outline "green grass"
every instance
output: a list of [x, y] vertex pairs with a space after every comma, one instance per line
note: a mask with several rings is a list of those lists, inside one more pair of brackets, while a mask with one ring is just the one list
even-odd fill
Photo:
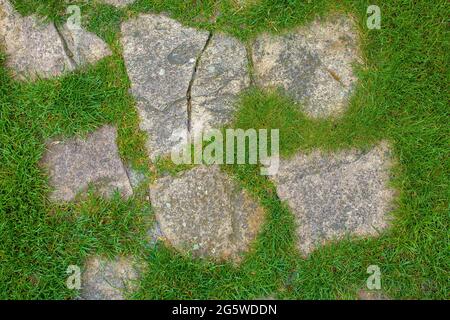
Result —
[[[0, 299], [68, 299], [77, 294], [65, 288], [66, 268], [71, 264], [81, 265], [89, 254], [133, 254], [144, 257], [148, 265], [134, 298], [250, 298], [270, 296], [289, 299], [332, 299], [355, 298], [357, 291], [365, 287], [367, 265], [376, 264], [381, 267], [383, 291], [392, 298], [445, 299], [449, 293], [449, 158], [450, 142], [448, 78], [449, 44], [446, 12], [449, 8], [448, 2], [377, 1], [382, 13], [382, 30], [369, 30], [364, 26], [368, 1], [332, 1], [262, 0], [242, 9], [232, 1], [139, 1], [122, 11], [102, 4], [80, 2], [83, 24], [104, 39], [115, 53], [96, 65], [65, 77], [28, 84], [13, 82], [4, 66], [0, 70]], [[392, 183], [399, 191], [392, 228], [378, 239], [347, 239], [322, 247], [305, 259], [296, 254], [293, 218], [285, 204], [280, 202], [271, 183], [260, 175], [257, 166], [228, 166], [224, 168], [266, 208], [267, 219], [258, 240], [239, 267], [192, 259], [160, 244], [153, 250], [145, 247], [145, 231], [152, 222], [152, 212], [144, 188], [127, 202], [117, 197], [107, 201], [90, 194], [87, 200], [67, 205], [55, 205], [48, 201], [48, 183], [38, 163], [44, 151], [44, 141], [51, 137], [84, 134], [106, 123], [115, 124], [119, 130], [119, 148], [122, 159], [144, 172], [151, 179], [166, 172], [174, 174], [184, 169], [163, 160], [154, 166], [148, 163], [144, 148], [145, 138], [138, 128], [138, 120], [133, 100], [128, 93], [129, 83], [123, 63], [118, 32], [122, 21], [143, 12], [168, 12], [175, 18], [191, 26], [230, 33], [247, 42], [261, 32], [280, 32], [308, 22], [317, 14], [324, 15], [336, 10], [348, 12], [355, 16], [360, 28], [365, 65], [356, 70], [360, 81], [347, 111], [340, 119], [311, 120], [301, 112], [301, 108], [279, 93], [264, 93], [254, 87], [242, 96], [233, 126], [241, 128], [280, 128], [280, 146], [283, 156], [314, 148], [333, 150], [352, 147], [366, 148], [382, 140], [389, 140], [397, 159]], [[24, 14], [37, 13], [59, 23], [64, 21], [66, 4], [59, 0], [32, 1], [16, 0], [16, 7]]]

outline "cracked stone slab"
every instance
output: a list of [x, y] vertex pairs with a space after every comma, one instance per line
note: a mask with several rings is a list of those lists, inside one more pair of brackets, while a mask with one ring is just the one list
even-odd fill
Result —
[[95, 35], [82, 29], [72, 30], [65, 25], [60, 32], [53, 23], [44, 23], [36, 16], [22, 17], [7, 0], [0, 0], [0, 39], [7, 55], [6, 65], [13, 70], [13, 77], [21, 80], [41, 78], [48, 78], [61, 75], [74, 70], [89, 63], [93, 63], [110, 54], [110, 50], [104, 42]]
[[358, 37], [355, 25], [352, 19], [346, 16], [335, 16], [322, 20], [316, 20], [310, 24], [293, 32], [280, 35], [263, 34], [257, 38], [252, 47], [252, 54], [255, 78], [256, 83], [262, 87], [267, 88], [281, 87], [290, 97], [302, 104], [306, 113], [313, 117], [322, 117], [338, 115], [344, 111], [357, 80], [352, 70], [352, 64], [359, 60]]
[[148, 134], [147, 148], [152, 158], [170, 152], [173, 146], [179, 145], [181, 139], [171, 139], [173, 132], [177, 130], [182, 132], [187, 130], [188, 115], [187, 110], [187, 94], [197, 61], [209, 37], [209, 33], [182, 26], [180, 23], [164, 15], [145, 14], [123, 23], [121, 27], [124, 55], [126, 66], [131, 83], [131, 92], [137, 101], [137, 106], [140, 117], [140, 128]]
[[148, 242], [149, 247], [155, 247], [155, 246], [159, 240], [164, 240], [164, 236], [163, 232], [162, 232], [159, 224], [158, 221], [155, 221], [154, 225], [149, 229], [147, 231], [147, 237], [149, 241]]
[[280, 159], [280, 165], [278, 173], [271, 177], [276, 184], [277, 194], [281, 200], [286, 201], [294, 215], [298, 226], [297, 230], [299, 241], [298, 246], [301, 252], [307, 255], [316, 247], [329, 241], [341, 238], [346, 235], [365, 236], [376, 236], [383, 229], [387, 227], [389, 219], [388, 215], [394, 195], [394, 191], [388, 187], [389, 171], [391, 162], [390, 149], [384, 142], [367, 152], [349, 150], [331, 154], [324, 154], [319, 151], [315, 151], [310, 154], [299, 153], [290, 159]]
[[195, 133], [201, 131], [219, 127], [229, 122], [232, 118], [237, 95], [250, 84], [250, 79], [248, 73], [248, 67], [247, 52], [245, 46], [236, 39], [222, 34], [214, 34], [207, 46], [200, 59], [195, 77], [193, 82], [191, 94], [192, 99], [191, 102], [192, 109], [191, 120], [191, 131]]
[[132, 258], [130, 257], [117, 257], [112, 260], [97, 256], [94, 256], [87, 260], [81, 281], [81, 291], [80, 298], [84, 300], [124, 300], [124, 295], [129, 292], [134, 290], [137, 287], [135, 282], [139, 277], [139, 271], [136, 267]]
[[169, 176], [159, 179], [150, 189], [150, 197], [161, 232], [170, 244], [180, 251], [188, 251], [198, 257], [209, 257], [220, 260], [229, 259], [236, 262], [240, 262], [241, 254], [248, 250], [256, 236], [264, 219], [264, 211], [256, 201], [248, 195], [246, 191], [240, 189], [236, 183], [216, 166], [199, 166], [176, 177]]
[[93, 184], [97, 191], [104, 196], [110, 196], [116, 189], [120, 192], [122, 196], [127, 197], [132, 195], [132, 189], [124, 167], [118, 153], [118, 149], [116, 144], [117, 132], [115, 128], [110, 126], [105, 126], [88, 135], [86, 139], [75, 138], [64, 141], [52, 141], [47, 144], [47, 150], [41, 161], [42, 165], [49, 174], [49, 180], [50, 184], [54, 189], [50, 196], [51, 201], [72, 201], [78, 193], [86, 191], [89, 185]]

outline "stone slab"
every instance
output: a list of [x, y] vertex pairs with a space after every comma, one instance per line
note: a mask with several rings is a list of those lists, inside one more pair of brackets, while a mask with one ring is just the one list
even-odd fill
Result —
[[195, 68], [197, 60], [205, 46], [209, 35], [208, 32], [200, 31], [182, 25], [178, 22], [164, 15], [145, 14], [123, 23], [121, 29], [125, 63], [131, 83], [131, 92], [137, 101], [137, 106], [141, 120], [140, 125], [141, 129], [148, 133], [147, 149], [152, 158], [171, 152], [172, 147], [179, 144], [181, 140], [171, 139], [174, 131], [187, 131], [188, 116], [187, 103], [187, 94]]
[[222, 34], [214, 34], [200, 59], [195, 78], [193, 82], [191, 96], [192, 97], [191, 132], [195, 133], [201, 131], [206, 131], [213, 128], [218, 128], [231, 121], [235, 110], [235, 104], [239, 93], [250, 85], [250, 79], [248, 73], [248, 65], [247, 52], [245, 46], [236, 39]]
[[389, 218], [388, 213], [391, 208], [394, 192], [388, 185], [389, 181], [389, 169], [391, 161], [390, 150], [387, 143], [382, 143], [367, 152], [349, 150], [331, 154], [324, 154], [317, 150], [309, 154], [300, 153], [289, 159], [281, 159], [278, 173], [271, 177], [276, 185], [278, 195], [281, 200], [286, 201], [294, 215], [298, 226], [297, 230], [299, 241], [298, 246], [301, 252], [306, 255], [319, 246], [331, 240], [339, 239], [346, 235], [363, 236], [376, 236], [381, 231], [388, 226]]
[[139, 187], [145, 180], [146, 182], [146, 178], [145, 174], [139, 171], [132, 168], [131, 164], [128, 164], [125, 168], [128, 178], [133, 189], [135, 189]]
[[59, 141], [55, 140], [47, 144], [47, 150], [42, 160], [42, 164], [48, 173], [50, 184], [54, 189], [50, 196], [51, 201], [72, 201], [78, 193], [86, 191], [89, 185], [93, 184], [98, 192], [105, 196], [110, 196], [116, 189], [125, 197], [132, 195], [132, 189], [125, 170], [119, 155], [116, 143], [117, 133], [116, 128], [109, 126], [105, 126], [90, 134], [86, 139], [75, 138], [64, 141]]
[[81, 289], [80, 298], [83, 300], [124, 300], [125, 294], [132, 291], [136, 286], [136, 281], [139, 276], [139, 271], [135, 268], [133, 260], [131, 257], [117, 257], [112, 260], [97, 256], [93, 256], [87, 260], [82, 276], [81, 283]]
[[282, 88], [291, 98], [302, 104], [304, 111], [309, 115], [317, 118], [339, 115], [344, 111], [357, 80], [351, 65], [359, 60], [358, 37], [355, 25], [351, 17], [339, 16], [331, 16], [325, 20], [317, 19], [310, 24], [295, 31], [279, 35], [263, 34], [257, 38], [253, 45], [252, 53], [255, 78], [257, 84], [265, 88]]
[[99, 0], [102, 2], [106, 4], [109, 4], [119, 8], [123, 8], [135, 2], [135, 0]]
[[264, 211], [257, 202], [244, 191], [239, 188], [236, 183], [216, 166], [199, 166], [176, 177], [169, 176], [159, 179], [150, 189], [150, 197], [161, 232], [170, 244], [180, 251], [188, 251], [198, 257], [208, 257], [219, 260], [230, 259], [237, 262], [241, 260], [241, 255], [247, 250], [257, 235], [264, 218]]
[[379, 290], [360, 290], [358, 293], [358, 300], [391, 300], [385, 293]]

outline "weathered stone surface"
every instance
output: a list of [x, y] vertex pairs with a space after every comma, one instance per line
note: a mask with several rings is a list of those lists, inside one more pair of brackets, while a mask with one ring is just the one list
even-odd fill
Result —
[[93, 184], [98, 192], [104, 196], [108, 196], [117, 189], [125, 197], [132, 195], [132, 189], [125, 170], [118, 153], [116, 142], [117, 133], [115, 128], [108, 126], [104, 126], [88, 136], [86, 140], [76, 138], [65, 141], [55, 141], [48, 143], [47, 151], [42, 160], [42, 164], [48, 171], [51, 186], [55, 188], [50, 197], [54, 201], [68, 201], [73, 200], [78, 193], [87, 189], [89, 184]]
[[261, 1], [259, 0], [234, 0], [233, 2], [232, 0], [232, 5], [234, 5], [236, 7], [241, 9], [258, 4]]
[[286, 201], [294, 214], [298, 225], [299, 249], [305, 254], [310, 253], [315, 247], [324, 243], [328, 240], [338, 239], [347, 234], [361, 236], [377, 235], [379, 231], [388, 226], [388, 213], [394, 193], [388, 186], [390, 158], [389, 148], [385, 142], [367, 152], [363, 153], [355, 150], [345, 151], [334, 154], [323, 154], [319, 151], [315, 151], [308, 155], [300, 153], [291, 159], [281, 159], [278, 173], [272, 177], [276, 185], [278, 195], [280, 199]]
[[183, 145], [186, 141], [188, 134], [223, 125], [231, 119], [236, 95], [250, 84], [247, 67], [247, 54], [244, 46], [235, 39], [222, 34], [211, 36], [206, 32], [184, 27], [178, 22], [163, 15], [141, 15], [140, 17], [122, 24], [122, 41], [127, 69], [132, 85], [131, 91], [136, 99], [141, 121], [140, 128], [148, 133], [148, 150], [151, 158], [167, 154], [176, 146]]
[[128, 176], [128, 178], [133, 189], [135, 189], [139, 187], [146, 179], [146, 177], [142, 172], [135, 170], [130, 166], [132, 165], [129, 165], [125, 167], [126, 172]]
[[159, 223], [156, 220], [154, 224], [148, 231], [147, 229], [147, 236], [149, 241], [149, 245], [150, 247], [154, 247], [158, 241], [159, 240], [164, 240], [164, 235], [161, 230]]
[[100, 0], [104, 3], [112, 5], [116, 7], [121, 8], [125, 7], [135, 2], [135, 0]]
[[150, 193], [151, 202], [156, 214], [156, 218], [165, 237], [175, 248], [181, 251], [190, 251], [196, 256], [239, 261], [241, 253], [246, 251], [256, 236], [264, 218], [264, 210], [246, 192], [241, 190], [232, 179], [220, 171], [218, 166], [199, 166], [176, 177], [169, 176], [159, 179], [155, 185], [151, 186]]
[[334, 16], [325, 21], [317, 20], [309, 25], [294, 32], [281, 35], [272, 35], [264, 34], [257, 38], [253, 46], [253, 59], [256, 83], [263, 87], [281, 87], [294, 99], [304, 104], [304, 111], [312, 117], [322, 117], [339, 114], [343, 112], [353, 88], [357, 80], [352, 71], [352, 63], [358, 59], [358, 38], [355, 26], [351, 18], [343, 16]]
[[201, 53], [208, 38], [208, 33], [185, 27], [178, 22], [163, 15], [146, 14], [130, 20], [122, 24], [122, 42], [124, 50], [124, 56], [129, 77], [132, 83], [131, 92], [137, 100], [137, 106], [141, 120], [140, 128], [148, 133], [148, 150], [152, 158], [170, 152], [172, 147], [179, 144], [179, 140], [171, 139], [172, 133], [176, 130], [186, 131], [188, 119], [187, 106], [187, 93], [195, 67], [197, 59]]
[[112, 54], [106, 43], [94, 34], [86, 31], [81, 28], [72, 28], [65, 24], [61, 29], [61, 35], [64, 39], [67, 45], [67, 48], [76, 66], [81, 66], [89, 64], [93, 64], [104, 57], [108, 56]]
[[137, 280], [139, 276], [139, 272], [135, 266], [131, 257], [118, 257], [113, 260], [108, 260], [102, 257], [94, 256], [89, 259], [86, 263], [84, 271], [82, 275], [80, 298], [86, 300], [123, 300], [125, 294], [135, 289]]
[[53, 23], [49, 24], [42, 22], [35, 16], [23, 17], [18, 14], [7, 0], [0, 0], [0, 41], [7, 55], [6, 65], [13, 70], [14, 77], [22, 80], [29, 79], [33, 80], [38, 77], [47, 78], [61, 75], [65, 72], [74, 70], [78, 67], [89, 63], [93, 63], [111, 53], [102, 40], [93, 34], [83, 30], [71, 30], [65, 26], [60, 34]]
[[192, 87], [191, 96], [192, 97], [191, 132], [196, 132], [219, 127], [230, 121], [232, 118], [237, 95], [250, 84], [250, 79], [248, 73], [248, 66], [247, 53], [245, 47], [237, 39], [221, 34], [214, 34], [200, 59]]

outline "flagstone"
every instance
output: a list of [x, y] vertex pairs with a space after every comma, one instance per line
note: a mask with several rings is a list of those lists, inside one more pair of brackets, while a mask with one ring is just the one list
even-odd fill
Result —
[[4, 48], [7, 57], [6, 66], [10, 68], [14, 77], [20, 80], [34, 80], [38, 78], [49, 78], [61, 75], [86, 65], [94, 63], [111, 53], [107, 45], [95, 35], [82, 29], [69, 28], [66, 24], [59, 29], [52, 23], [46, 23], [36, 16], [23, 17], [17, 13], [9, 1], [5, 0], [0, 0], [0, 42]]
[[117, 257], [111, 260], [98, 256], [93, 256], [86, 261], [81, 280], [81, 287], [80, 298], [83, 300], [124, 300], [127, 293], [131, 293], [136, 287], [136, 282], [139, 277], [139, 271], [136, 267], [132, 257]]
[[330, 154], [326, 154], [316, 150], [310, 154], [300, 153], [289, 159], [281, 159], [278, 173], [270, 178], [275, 182], [278, 196], [282, 201], [286, 201], [296, 219], [298, 239], [298, 247], [303, 254], [307, 255], [317, 247], [329, 241], [339, 239], [347, 235], [356, 236], [376, 236], [389, 226], [389, 212], [392, 207], [394, 192], [389, 186], [389, 169], [392, 161], [390, 150], [386, 142], [381, 144], [368, 151], [348, 150]]
[[178, 22], [164, 15], [145, 14], [123, 23], [121, 28], [125, 62], [131, 83], [131, 92], [137, 101], [137, 107], [140, 117], [140, 128], [148, 134], [147, 147], [149, 154], [153, 158], [170, 152], [173, 146], [178, 145], [181, 139], [173, 139], [172, 133], [177, 130], [187, 132], [188, 117], [187, 102], [187, 94], [198, 58], [206, 44], [209, 34], [206, 32], [183, 26]]
[[160, 229], [166, 241], [182, 252], [190, 252], [197, 257], [209, 257], [217, 260], [230, 259], [238, 263], [242, 257], [242, 254], [248, 251], [257, 234], [264, 219], [264, 210], [248, 193], [240, 188], [237, 183], [220, 170], [218, 166], [199, 166], [175, 177], [169, 176], [159, 179], [150, 189], [150, 197]]
[[132, 189], [126, 172], [119, 155], [116, 143], [117, 136], [117, 132], [115, 128], [110, 126], [105, 126], [88, 135], [86, 139], [75, 138], [62, 141], [54, 140], [47, 143], [47, 150], [41, 162], [48, 174], [50, 184], [53, 190], [49, 198], [53, 201], [69, 201], [74, 200], [76, 195], [87, 190], [89, 185], [93, 185], [100, 194], [107, 197], [117, 190], [125, 197], [132, 195]]

